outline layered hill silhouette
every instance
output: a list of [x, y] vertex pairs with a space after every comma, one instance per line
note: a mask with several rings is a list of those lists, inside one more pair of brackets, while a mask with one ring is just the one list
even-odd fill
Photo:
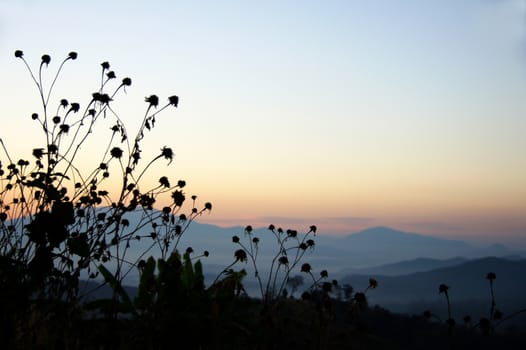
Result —
[[359, 275], [355, 274], [341, 278], [342, 283], [347, 283], [358, 288], [367, 285], [369, 278], [373, 277], [378, 280], [379, 286], [370, 296], [370, 302], [398, 312], [420, 314], [427, 309], [432, 309], [436, 314], [445, 316], [447, 312], [444, 296], [440, 294], [438, 288], [441, 283], [450, 286], [449, 294], [453, 307], [454, 316], [461, 319], [464, 315], [469, 314], [480, 317], [488, 314], [491, 306], [491, 299], [489, 283], [485, 276], [490, 272], [495, 273], [497, 277], [494, 283], [495, 296], [497, 303], [497, 308], [507, 315], [519, 310], [526, 308], [526, 276], [524, 272], [526, 268], [526, 260], [511, 260], [493, 257], [488, 257], [463, 262], [458, 265], [440, 268], [428, 271], [395, 276], [389, 276], [378, 274]]
[[[400, 231], [386, 227], [375, 227], [341, 237], [336, 237], [319, 233], [315, 238], [316, 244], [315, 249], [305, 255], [304, 260], [312, 265], [314, 273], [327, 269], [331, 278], [337, 278], [341, 284], [350, 284], [357, 290], [365, 289], [370, 277], [378, 279], [379, 287], [369, 294], [370, 304], [377, 304], [392, 311], [406, 313], [420, 313], [425, 309], [431, 308], [438, 314], [444, 315], [446, 303], [438, 292], [438, 286], [443, 283], [450, 285], [450, 296], [458, 317], [468, 313], [480, 316], [489, 311], [489, 296], [488, 281], [484, 278], [488, 272], [496, 272], [495, 295], [499, 306], [505, 314], [526, 306], [526, 278], [523, 273], [526, 269], [525, 252], [512, 250], [500, 244], [482, 247], [459, 240], [453, 240]], [[181, 238], [178, 248], [181, 252], [191, 246], [197, 255], [206, 250], [210, 252], [209, 258], [202, 258], [206, 279], [210, 281], [234, 260], [232, 255], [237, 248], [231, 237], [236, 234], [243, 241], [244, 227], [225, 228], [194, 222]], [[255, 229], [255, 234], [260, 240], [259, 269], [264, 274], [277, 248], [273, 235], [266, 228]], [[255, 289], [252, 266], [239, 262], [234, 268], [248, 270], [245, 285], [250, 295]], [[141, 253], [149, 243], [147, 237], [131, 245], [130, 258]], [[138, 271], [132, 271], [125, 282], [132, 287], [138, 284]], [[137, 291], [130, 287], [129, 291], [132, 296]], [[152, 250], [147, 254], [155, 256], [156, 252]]]

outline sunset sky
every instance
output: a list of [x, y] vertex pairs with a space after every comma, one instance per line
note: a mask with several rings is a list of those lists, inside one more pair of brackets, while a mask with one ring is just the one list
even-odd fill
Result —
[[[144, 142], [154, 153], [167, 144], [175, 150], [175, 161], [168, 169], [164, 162], [157, 168], [174, 179], [186, 179], [188, 192], [214, 204], [214, 210], [199, 221], [229, 226], [250, 224], [305, 228], [315, 223], [322, 233], [346, 234], [378, 224], [403, 230], [447, 237], [526, 245], [526, 0], [369, 0], [193, 1], [116, 1], [0, 0], [0, 136], [11, 152], [27, 158], [41, 134], [29, 116], [39, 107], [37, 92], [23, 64], [12, 55], [17, 48], [24, 51], [26, 59], [36, 68], [43, 53], [51, 54], [50, 72], [69, 51], [79, 52], [79, 58], [66, 66], [55, 97], [85, 103], [98, 87], [100, 62], [108, 60], [119, 78], [130, 76], [134, 83], [114, 106], [131, 130], [138, 125], [146, 106], [143, 98], [155, 92], [162, 100], [173, 94], [180, 95], [180, 108], [159, 115], [157, 128]], [[82, 161], [98, 164], [97, 152], [90, 152]]]

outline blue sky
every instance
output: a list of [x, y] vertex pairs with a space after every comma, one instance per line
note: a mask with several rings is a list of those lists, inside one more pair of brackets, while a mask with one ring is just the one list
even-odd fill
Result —
[[0, 1], [0, 100], [3, 122], [1, 138], [21, 153], [31, 145], [15, 134], [22, 128], [32, 140], [28, 94], [36, 93], [21, 63], [13, 58], [14, 49], [22, 49], [35, 66], [44, 52], [58, 58], [75, 49], [80, 58], [67, 67], [57, 92], [73, 96], [88, 96], [97, 85], [99, 63], [108, 59], [119, 76], [131, 76], [134, 83], [118, 107], [132, 126], [140, 120], [144, 96], [154, 93], [164, 97], [177, 93], [181, 98], [180, 109], [161, 120], [151, 147], [156, 150], [168, 143], [177, 153], [172, 176], [186, 179], [192, 190], [215, 204], [213, 213], [202, 220], [226, 225], [267, 224], [269, 219], [306, 227], [314, 222], [325, 232], [343, 233], [374, 225], [387, 225], [402, 229], [452, 237], [484, 237], [488, 240], [524, 241], [526, 234], [526, 113], [526, 2], [522, 0], [438, 1], [122, 1]]

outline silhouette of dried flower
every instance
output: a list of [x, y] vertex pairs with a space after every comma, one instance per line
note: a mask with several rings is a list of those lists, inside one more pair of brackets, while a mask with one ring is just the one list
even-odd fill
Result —
[[131, 78], [127, 77], [122, 80], [122, 85], [125, 86], [131, 86], [132, 82]]
[[237, 249], [239, 250], [236, 250], [234, 255], [237, 263], [237, 261], [246, 262], [247, 260], [247, 256], [246, 252], [242, 249]]
[[493, 272], [489, 272], [486, 277], [486, 279], [489, 279], [487, 280], [492, 281], [496, 279], [496, 274]]
[[182, 226], [180, 225], [176, 225], [175, 228], [175, 234], [178, 236], [182, 234]]
[[287, 257], [288, 256], [281, 256], [278, 260], [279, 264], [286, 265], [288, 265], [289, 261]]
[[38, 119], [38, 114], [37, 113], [33, 113], [31, 116], [32, 120], [34, 120]]
[[194, 252], [193, 248], [191, 247], [187, 247], [186, 252], [188, 254], [190, 254]]
[[240, 240], [238, 236], [236, 235], [235, 234], [232, 238], [232, 242], [235, 243], [239, 243]]
[[104, 71], [105, 70], [106, 70], [110, 68], [110, 66], [109, 62], [105, 61], [106, 62], [102, 62], [101, 65]]
[[53, 123], [56, 124], [60, 123], [61, 119], [60, 116], [54, 116], [52, 119]]
[[23, 51], [21, 50], [16, 50], [14, 54], [16, 58], [22, 58], [23, 56]]
[[295, 230], [288, 229], [286, 232], [289, 237], [293, 238], [297, 237], [297, 231]]
[[110, 153], [112, 157], [119, 159], [122, 157], [123, 153], [122, 149], [118, 148], [119, 147], [115, 147], [111, 149]]
[[323, 278], [327, 278], [328, 277], [328, 273], [327, 270], [323, 270], [320, 272], [320, 276]]
[[44, 149], [42, 148], [35, 148], [37, 149], [33, 149], [32, 154], [32, 155], [38, 159], [40, 159], [42, 158], [44, 153]]
[[301, 268], [301, 272], [305, 272], [307, 273], [311, 272], [312, 268], [310, 264], [309, 263], [306, 263], [302, 264]]
[[212, 210], [212, 203], [208, 202], [206, 202], [204, 206], [206, 210], [210, 210], [208, 211]]
[[209, 256], [209, 251], [205, 250], [203, 253], [204, 256], [207, 257]]
[[69, 103], [68, 103], [67, 99], [61, 99], [60, 101], [60, 105], [65, 108], [66, 107], [67, 107]]
[[[97, 93], [93, 93], [92, 96], [93, 100], [96, 101], [100, 102], [104, 104], [108, 104], [113, 99], [107, 94], [103, 94], [96, 92]], [[94, 113], [97, 111], [93, 110], [93, 114]]]
[[268, 228], [270, 231], [274, 231], [275, 230], [275, 226], [272, 224], [270, 224]]
[[315, 234], [317, 230], [317, 227], [315, 225], [311, 225], [310, 227], [310, 231], [308, 232], [313, 232]]
[[173, 152], [171, 148], [164, 146], [161, 150], [161, 154], [163, 157], [171, 162], [173, 159]]
[[185, 199], [184, 193], [182, 191], [178, 190], [175, 191], [171, 193], [173, 194], [171, 196], [173, 200], [175, 205], [179, 207], [184, 203]]
[[158, 96], [154, 95], [150, 95], [150, 96], [145, 98], [145, 102], [147, 102], [151, 105], [149, 106], [157, 107], [159, 102], [159, 100]]
[[48, 66], [50, 62], [51, 58], [49, 55], [46, 54], [41, 57], [41, 65], [46, 64], [46, 66]]
[[108, 71], [110, 72], [106, 73], [107, 78], [110, 79], [115, 79], [116, 77], [116, 75], [114, 71]]
[[439, 293], [446, 293], [446, 295], [450, 287], [445, 284], [441, 284], [439, 287]]
[[179, 97], [175, 95], [168, 97], [169, 101], [169, 104], [175, 107], [178, 107], [179, 99]]
[[67, 134], [69, 132], [70, 126], [66, 124], [63, 124], [59, 126], [60, 131], [63, 133]]
[[80, 107], [79, 103], [71, 103], [70, 108], [70, 110], [74, 112], [75, 113], [77, 113], [79, 111]]
[[168, 188], [170, 187], [170, 184], [168, 178], [166, 176], [162, 176], [159, 180], [159, 182], [161, 185], [162, 186]]
[[58, 152], [58, 148], [55, 144], [52, 144], [48, 145], [48, 152], [52, 154], [54, 154]]
[[68, 58], [73, 60], [77, 59], [78, 55], [77, 52], [71, 51], [73, 52], [69, 52], [68, 57]]

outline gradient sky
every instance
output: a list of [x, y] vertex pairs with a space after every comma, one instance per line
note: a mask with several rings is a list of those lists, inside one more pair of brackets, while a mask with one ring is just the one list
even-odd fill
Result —
[[[214, 204], [214, 210], [200, 221], [225, 225], [276, 225], [301, 229], [315, 223], [325, 233], [348, 233], [371, 226], [384, 225], [410, 231], [456, 238], [473, 238], [526, 245], [526, 0], [508, 0], [236, 1], [30, 1], [0, 0], [0, 136], [13, 153], [29, 154], [38, 131], [28, 117], [38, 105], [36, 91], [21, 62], [12, 55], [19, 48], [36, 67], [42, 54], [51, 54], [54, 63], [74, 49], [80, 58], [66, 67], [56, 96], [84, 102], [97, 87], [100, 62], [108, 60], [119, 77], [131, 76], [134, 84], [116, 107], [132, 129], [140, 120], [145, 107], [144, 97], [156, 92], [162, 99], [175, 93], [181, 97], [180, 107], [163, 115], [147, 144], [155, 152], [168, 144], [177, 154], [168, 176], [187, 180], [188, 192]], [[85, 158], [98, 164], [98, 158]]]

